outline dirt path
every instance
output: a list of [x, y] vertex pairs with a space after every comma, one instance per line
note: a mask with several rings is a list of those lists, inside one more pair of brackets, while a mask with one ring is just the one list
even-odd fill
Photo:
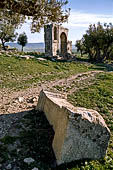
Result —
[[0, 92], [0, 114], [7, 114], [16, 113], [29, 110], [34, 108], [36, 106], [38, 99], [39, 94], [42, 89], [51, 91], [64, 93], [64, 95], [69, 93], [73, 93], [76, 89], [81, 88], [81, 86], [85, 83], [86, 85], [90, 83], [90, 81], [94, 80], [95, 79], [95, 75], [101, 72], [102, 71], [89, 71], [91, 72], [87, 72], [74, 75], [65, 79], [62, 79], [49, 82], [41, 84], [41, 85], [34, 88], [35, 87], [31, 87], [28, 89], [23, 90], [16, 92], [12, 92], [8, 89], [2, 89]]

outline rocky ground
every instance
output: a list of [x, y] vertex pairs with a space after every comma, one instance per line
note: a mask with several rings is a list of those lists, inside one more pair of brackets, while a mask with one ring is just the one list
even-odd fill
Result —
[[95, 78], [95, 75], [101, 72], [102, 71], [92, 71], [88, 72], [82, 73], [75, 75], [74, 75], [68, 78], [64, 79], [57, 80], [49, 82], [44, 83], [39, 86], [39, 84], [36, 88], [32, 87], [25, 90], [21, 90], [17, 92], [13, 92], [9, 90], [11, 89], [0, 89], [0, 115], [3, 114], [9, 114], [16, 113], [29, 110], [35, 107], [37, 103], [39, 94], [41, 90], [42, 89], [56, 92], [60, 92], [59, 91], [64, 94], [73, 93], [76, 89], [81, 88], [88, 85], [90, 83], [94, 82]]
[[[67, 94], [72, 93], [78, 89], [86, 87], [90, 84], [95, 82], [95, 76], [101, 71], [91, 71], [83, 73], [74, 75], [66, 79], [63, 79], [50, 82], [43, 83], [43, 84], [34, 88], [34, 87], [28, 89], [15, 92], [10, 91], [10, 89], [2, 89], [0, 92], [0, 148], [1, 152], [0, 161], [0, 169], [3, 170], [7, 169], [16, 170], [24, 170], [30, 169], [34, 170], [41, 169], [52, 169], [51, 166], [54, 167], [55, 165], [55, 159], [53, 160], [54, 156], [52, 151], [51, 144], [53, 136], [53, 132], [45, 117], [43, 113], [38, 114], [35, 110], [37, 103], [39, 94], [42, 89], [57, 92], [63, 93], [65, 98]], [[45, 153], [43, 153], [42, 147], [45, 148]], [[48, 159], [48, 153], [51, 154]], [[46, 140], [42, 137], [45, 136]], [[50, 134], [46, 132], [50, 132]], [[46, 143], [43, 142], [46, 141]]]

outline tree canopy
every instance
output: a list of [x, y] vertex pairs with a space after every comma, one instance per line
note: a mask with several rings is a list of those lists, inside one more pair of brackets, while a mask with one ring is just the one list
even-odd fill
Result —
[[83, 39], [79, 40], [77, 40], [75, 46], [76, 48], [77, 46], [77, 52], [81, 51], [80, 52], [81, 54], [81, 58], [84, 52], [85, 52], [85, 48], [83, 43]]
[[27, 43], [27, 36], [24, 31], [23, 33], [19, 35], [18, 40], [17, 39], [18, 44], [22, 46], [22, 50], [23, 52], [23, 48]]
[[4, 0], [0, 1], [0, 11], [4, 10], [2, 9], [10, 11], [10, 13], [16, 13], [16, 16], [17, 14], [19, 19], [20, 15], [27, 16], [29, 16], [30, 19], [32, 19], [32, 26], [31, 30], [34, 31], [32, 32], [39, 31], [41, 27], [42, 27], [46, 24], [51, 23], [49, 22], [54, 22], [58, 23], [65, 22], [67, 19], [69, 15], [69, 10], [63, 10], [63, 8], [61, 8], [69, 2], [66, 0]]
[[103, 24], [98, 23], [97, 25], [94, 24], [93, 26], [92, 23], [89, 27], [89, 28], [86, 32], [86, 34], [84, 34], [82, 39], [81, 42], [80, 40], [81, 44], [79, 42], [78, 51], [81, 47], [82, 50], [84, 47], [84, 52], [87, 53], [88, 53], [90, 60], [98, 62], [101, 62], [112, 57], [113, 51], [112, 49], [113, 45], [113, 25], [111, 23], [102, 25]]
[[10, 11], [3, 11], [3, 9], [0, 13], [2, 16], [0, 19], [0, 41], [1, 39], [3, 49], [6, 50], [5, 45], [5, 43], [11, 41], [15, 41], [16, 37], [17, 37], [17, 33], [15, 33], [15, 29], [21, 24], [19, 23], [23, 21], [23, 19], [19, 17], [19, 19], [17, 15], [11, 15], [10, 17], [9, 12]]

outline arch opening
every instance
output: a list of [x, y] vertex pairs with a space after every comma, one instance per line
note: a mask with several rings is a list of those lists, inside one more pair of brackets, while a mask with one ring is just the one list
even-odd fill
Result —
[[57, 40], [57, 27], [54, 27], [54, 40]]
[[61, 48], [60, 46], [61, 50], [61, 55], [65, 56], [67, 53], [67, 37], [65, 33], [63, 33], [65, 32], [61, 33], [60, 39], [61, 45], [60, 44]]

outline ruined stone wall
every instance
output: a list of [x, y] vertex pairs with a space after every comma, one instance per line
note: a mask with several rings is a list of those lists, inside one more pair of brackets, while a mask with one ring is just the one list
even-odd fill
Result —
[[44, 28], [44, 33], [45, 47], [45, 55], [48, 56], [52, 56], [53, 55], [52, 50], [53, 52], [52, 47], [52, 30], [51, 32], [52, 28], [52, 25], [46, 25]]
[[72, 54], [72, 41], [68, 41], [67, 44], [67, 53]]

